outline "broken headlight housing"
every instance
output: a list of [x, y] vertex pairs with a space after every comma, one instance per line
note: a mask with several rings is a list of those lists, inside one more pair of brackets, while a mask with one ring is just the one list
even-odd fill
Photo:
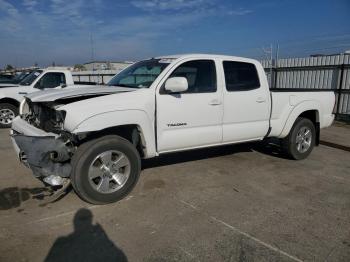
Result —
[[65, 111], [56, 110], [52, 108], [46, 107], [41, 107], [39, 112], [40, 112], [37, 116], [37, 120], [38, 127], [42, 129], [47, 132], [60, 133], [61, 129], [62, 131], [63, 129], [66, 113]]
[[66, 111], [60, 110], [56, 110], [56, 121], [57, 123], [61, 123], [62, 124], [62, 128], [65, 120], [66, 115]]
[[20, 104], [19, 111], [19, 115], [21, 116], [25, 114], [28, 114], [30, 111], [29, 104], [28, 106], [27, 99], [23, 99], [21, 103]]
[[58, 109], [59, 105], [51, 103], [34, 103], [27, 99], [22, 101], [20, 108], [20, 114], [21, 118], [25, 120], [32, 125], [45, 131], [50, 132], [59, 133], [63, 128], [66, 115], [66, 112]]

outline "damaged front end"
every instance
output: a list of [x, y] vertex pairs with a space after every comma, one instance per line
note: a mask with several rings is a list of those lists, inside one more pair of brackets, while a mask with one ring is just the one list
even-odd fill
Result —
[[69, 178], [71, 171], [71, 165], [70, 161], [75, 151], [74, 140], [73, 136], [69, 133], [63, 130], [63, 126], [65, 114], [63, 111], [59, 111], [55, 109], [58, 105], [51, 103], [33, 103], [28, 99], [21, 104], [20, 116], [15, 119], [12, 124], [11, 137], [16, 151], [20, 161], [32, 170], [34, 176], [46, 183], [54, 186], [63, 185]]

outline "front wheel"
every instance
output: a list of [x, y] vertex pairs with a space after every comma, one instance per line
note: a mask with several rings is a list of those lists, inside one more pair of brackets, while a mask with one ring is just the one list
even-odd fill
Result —
[[299, 117], [295, 122], [288, 136], [282, 140], [282, 145], [285, 153], [291, 158], [297, 160], [305, 159], [309, 155], [313, 149], [315, 144], [316, 132], [314, 123], [310, 120], [306, 118]]
[[121, 199], [129, 193], [137, 182], [141, 168], [141, 163], [139, 154], [135, 147], [127, 140], [118, 136], [111, 135], [87, 142], [79, 147], [72, 160], [72, 168], [71, 179], [73, 187], [78, 195], [85, 201], [95, 204], [105, 204], [115, 202]]
[[18, 114], [18, 108], [15, 106], [11, 104], [7, 103], [0, 103], [0, 128], [10, 128], [13, 120]]

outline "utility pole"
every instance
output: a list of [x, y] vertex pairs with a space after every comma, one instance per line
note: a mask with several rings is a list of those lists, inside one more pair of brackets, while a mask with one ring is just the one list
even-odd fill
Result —
[[93, 72], [95, 68], [94, 67], [94, 49], [93, 36], [91, 31], [90, 36], [91, 50], [91, 61], [93, 64]]
[[270, 88], [272, 88], [273, 72], [273, 46], [274, 45], [270, 44]]
[[279, 44], [277, 44], [277, 47], [275, 59], [275, 67], [274, 82], [274, 88], [277, 88], [277, 84], [278, 78], [277, 80], [278, 74], [278, 69], [277, 71], [278, 66], [279, 52]]
[[262, 47], [262, 51], [264, 52], [266, 59], [267, 60], [269, 60], [270, 73], [270, 77], [269, 81], [270, 89], [272, 86], [272, 80], [273, 76], [272, 78], [273, 66], [273, 46], [274, 45], [270, 44], [270, 48], [268, 49], [264, 49], [266, 48]]

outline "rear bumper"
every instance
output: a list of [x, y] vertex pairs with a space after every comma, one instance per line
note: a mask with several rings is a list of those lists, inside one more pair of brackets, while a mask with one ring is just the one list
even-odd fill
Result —
[[[18, 117], [13, 120], [11, 132], [11, 137], [14, 149], [20, 161], [32, 170], [34, 176], [38, 178], [46, 177], [51, 175], [65, 177], [69, 177], [71, 171], [70, 158], [70, 153], [69, 149], [64, 142], [60, 139], [59, 135], [52, 133], [48, 133], [35, 127]], [[59, 161], [55, 160], [59, 155]]]

